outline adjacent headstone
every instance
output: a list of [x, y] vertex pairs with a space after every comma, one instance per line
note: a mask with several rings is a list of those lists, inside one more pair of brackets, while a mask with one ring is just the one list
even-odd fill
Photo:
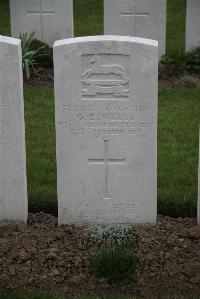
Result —
[[73, 35], [73, 0], [33, 0], [10, 0], [11, 22], [11, 26], [12, 36], [19, 38], [20, 34], [26, 32], [30, 34], [35, 31], [35, 37], [40, 40], [45, 42], [51, 46], [56, 40], [74, 36]]
[[157, 86], [158, 78], [157, 67], [158, 61], [157, 42], [145, 39], [117, 36], [98, 36], [70, 39], [56, 42], [54, 46], [56, 115], [57, 147], [57, 164], [59, 224], [74, 223], [94, 223], [98, 224], [109, 223], [156, 223], [157, 189], [156, 185], [157, 179]]
[[198, 0], [187, 0], [187, 4], [186, 23], [186, 50], [189, 51], [196, 47], [200, 47], [200, 1]]
[[24, 117], [22, 72], [21, 49], [21, 40], [0, 36], [0, 222], [9, 221], [26, 222], [27, 218], [27, 192], [26, 173], [25, 150], [25, 138]]
[[104, 34], [113, 34], [130, 36], [134, 36], [156, 40], [158, 41], [158, 46], [159, 58], [163, 54], [165, 54], [166, 32], [166, 0], [104, 0]]
[[198, 175], [198, 195], [197, 210], [197, 221], [199, 225], [200, 223], [200, 130], [199, 133], [199, 160]]

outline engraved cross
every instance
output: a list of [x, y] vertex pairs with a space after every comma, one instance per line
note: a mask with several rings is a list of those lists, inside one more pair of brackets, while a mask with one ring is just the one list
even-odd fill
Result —
[[125, 159], [124, 157], [120, 158], [110, 158], [109, 155], [109, 140], [104, 139], [104, 150], [105, 154], [104, 158], [88, 158], [88, 163], [91, 164], [97, 165], [101, 165], [103, 164], [105, 168], [105, 172], [104, 187], [104, 199], [110, 199], [109, 194], [108, 182], [109, 172], [109, 165], [115, 164], [120, 165], [125, 165]]
[[135, 33], [134, 33], [136, 36], [137, 32], [137, 18], [140, 17], [145, 17], [145, 18], [149, 17], [149, 13], [147, 12], [136, 12], [136, 6], [135, 4], [134, 11], [132, 12], [122, 12], [121, 15], [123, 17], [134, 17], [134, 23]]
[[44, 39], [43, 20], [43, 17], [49, 15], [54, 15], [55, 13], [55, 11], [53, 10], [43, 10], [43, 8], [42, 1], [44, 0], [40, 0], [40, 6], [38, 10], [27, 10], [27, 14], [30, 16], [39, 16], [40, 18], [40, 19], [41, 39]]

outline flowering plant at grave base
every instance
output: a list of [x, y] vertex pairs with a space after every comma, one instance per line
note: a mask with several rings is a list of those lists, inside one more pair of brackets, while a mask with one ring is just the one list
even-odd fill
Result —
[[127, 246], [132, 244], [133, 240], [133, 229], [131, 225], [125, 224], [115, 224], [117, 225], [97, 226], [88, 227], [83, 231], [84, 236], [84, 240], [82, 246], [83, 250], [93, 246], [101, 247], [103, 245], [109, 245], [107, 244], [114, 245]]

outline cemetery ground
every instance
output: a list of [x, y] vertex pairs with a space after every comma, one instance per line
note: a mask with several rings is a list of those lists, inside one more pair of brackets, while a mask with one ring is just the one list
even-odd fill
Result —
[[[70, 298], [79, 294], [90, 294], [91, 298], [105, 294], [110, 298], [109, 294], [114, 292], [126, 294], [128, 299], [130, 294], [139, 294], [147, 298], [154, 295], [160, 298], [170, 295], [173, 299], [173, 293], [184, 293], [186, 298], [199, 298], [200, 290], [200, 259], [199, 252], [200, 240], [199, 231], [195, 229], [196, 221], [197, 179], [199, 118], [200, 112], [200, 79], [198, 75], [188, 76], [172, 77], [167, 76], [161, 80], [159, 86], [158, 143], [158, 213], [169, 217], [159, 216], [157, 227], [134, 227], [133, 241], [137, 249], [138, 255], [138, 262], [135, 279], [127, 280], [114, 287], [102, 279], [97, 279], [88, 271], [86, 254], [81, 247], [82, 233], [83, 227], [75, 226], [69, 226], [57, 227], [57, 218], [43, 213], [30, 214], [27, 227], [23, 225], [0, 228], [1, 245], [0, 250], [0, 290], [11, 292], [24, 292], [38, 290], [46, 292], [67, 293]], [[30, 82], [26, 81], [24, 86], [28, 188], [30, 212], [44, 212], [56, 215], [57, 207], [55, 145], [54, 99], [53, 88], [53, 71], [49, 69], [34, 77]], [[87, 35], [102, 34], [103, 29], [102, 20], [102, 1], [94, 0], [75, 0], [74, 6], [76, 35]], [[180, 28], [184, 28], [184, 13], [185, 9], [183, 0], [168, 0], [167, 53], [172, 54], [184, 48], [184, 37]], [[1, 0], [0, 7], [0, 34], [9, 35], [9, 13], [7, 0]], [[5, 295], [1, 294], [0, 298], [5, 299], [21, 298], [21, 295]], [[44, 295], [37, 294], [24, 297], [42, 299]], [[46, 295], [48, 299], [54, 299], [54, 295]], [[62, 295], [55, 295], [55, 298], [63, 298]], [[86, 14], [89, 6], [91, 10], [90, 14]], [[185, 216], [192, 218], [171, 218]], [[119, 295], [113, 295], [113, 299], [117, 299]], [[79, 299], [89, 298], [84, 296]]]
[[174, 293], [190, 294], [199, 295], [199, 286], [200, 278], [199, 274], [200, 264], [200, 254], [199, 250], [200, 232], [195, 225], [195, 220], [191, 218], [181, 218], [175, 219], [159, 216], [157, 226], [135, 226], [133, 229], [135, 233], [130, 235], [130, 248], [136, 248], [138, 256], [138, 258], [135, 276], [113, 284], [108, 283], [106, 279], [98, 278], [91, 274], [88, 268], [88, 254], [89, 250], [96, 250], [93, 244], [88, 238], [89, 234], [83, 234], [84, 226], [68, 225], [58, 227], [56, 217], [40, 213], [38, 214], [29, 214], [28, 225], [21, 225], [5, 227], [0, 229], [0, 238], [1, 242], [0, 251], [1, 270], [0, 277], [0, 290], [13, 291], [32, 291], [37, 290], [55, 293], [67, 294], [70, 298], [79, 294], [89, 294], [90, 296], [110, 294], [114, 292], [130, 295], [140, 295], [145, 297], [157, 295], [160, 298], [166, 298]]

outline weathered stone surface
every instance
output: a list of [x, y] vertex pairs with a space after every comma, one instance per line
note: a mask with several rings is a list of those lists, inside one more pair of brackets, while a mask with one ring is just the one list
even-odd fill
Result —
[[199, 47], [200, 45], [200, 1], [198, 0], [187, 0], [187, 4], [186, 23], [186, 50], [189, 51], [196, 47]]
[[159, 57], [163, 54], [165, 54], [166, 34], [166, 0], [104, 0], [104, 34], [113, 34], [130, 36], [134, 36], [156, 40], [158, 41], [158, 47]]
[[74, 36], [73, 35], [73, 0], [61, 0], [57, 1], [53, 0], [10, 0], [11, 26], [12, 36], [18, 38], [20, 34], [25, 32], [29, 33], [35, 32], [36, 38], [45, 42], [51, 46], [56, 40]]
[[157, 156], [156, 150], [157, 146], [157, 65], [158, 61], [157, 52], [157, 42], [145, 39], [117, 36], [101, 36], [70, 39], [56, 42], [54, 46], [56, 115], [57, 145], [57, 163], [59, 224], [88, 222], [95, 223], [156, 223], [157, 190], [156, 186], [157, 176], [156, 164]]
[[26, 222], [27, 218], [27, 192], [26, 173], [25, 150], [24, 108], [23, 103], [22, 71], [21, 52], [20, 40], [6, 37], [0, 36], [0, 109], [0, 186], [0, 222], [9, 221], [13, 221]]

